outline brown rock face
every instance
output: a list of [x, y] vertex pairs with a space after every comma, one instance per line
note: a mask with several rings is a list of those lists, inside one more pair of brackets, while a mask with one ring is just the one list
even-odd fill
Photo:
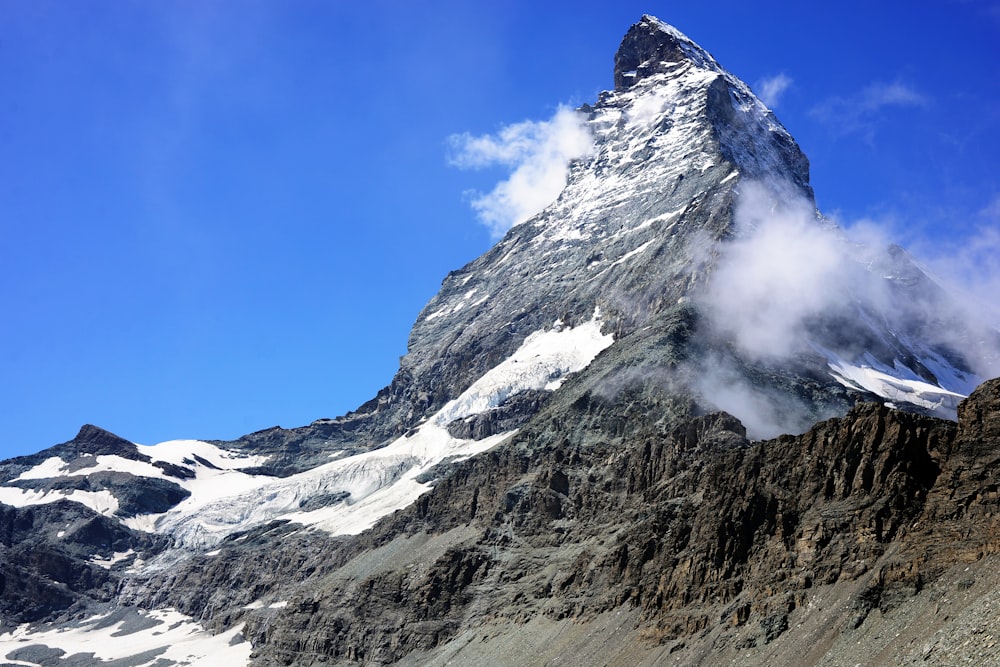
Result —
[[639, 22], [632, 26], [623, 39], [615, 57], [614, 81], [616, 90], [626, 89], [645, 76], [664, 70], [667, 65], [676, 63], [686, 58], [684, 41], [678, 37], [664, 33], [662, 26], [658, 20], [646, 15]]
[[[749, 444], [738, 421], [720, 412], [677, 423], [659, 420], [656, 399], [604, 401], [585, 395], [567, 410], [548, 408], [508, 444], [463, 463], [409, 509], [399, 512], [331, 554], [331, 569], [304, 582], [281, 611], [250, 617], [247, 629], [260, 664], [432, 662], [435, 656], [473, 656], [467, 637], [476, 636], [483, 647], [495, 641], [500, 663], [510, 627], [598, 628], [610, 614], [628, 614], [630, 631], [604, 644], [604, 661], [629, 664], [640, 648], [646, 658], [674, 651], [683, 664], [711, 663], [724, 655], [754, 663], [769, 651], [815, 665], [830, 659], [845, 634], [881, 621], [915, 599], [955, 564], [984, 562], [1000, 549], [997, 476], [1000, 454], [1000, 380], [987, 383], [962, 404], [960, 425], [864, 403], [842, 418], [821, 422], [804, 435]], [[828, 616], [819, 629], [805, 630], [821, 611]], [[822, 600], [840, 600], [822, 610]]]
[[941, 472], [922, 509], [917, 522], [903, 543], [906, 566], [892, 568], [896, 577], [932, 577], [954, 563], [971, 563], [1000, 551], [1000, 494], [998, 490], [1000, 465], [1000, 381], [995, 380], [984, 384], [959, 405], [960, 420], [955, 438], [935, 452], [940, 461]]

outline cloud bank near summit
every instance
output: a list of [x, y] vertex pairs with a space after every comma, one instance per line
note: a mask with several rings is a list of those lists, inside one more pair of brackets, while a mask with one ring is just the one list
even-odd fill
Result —
[[784, 94], [793, 84], [793, 80], [787, 75], [782, 73], [773, 76], [757, 82], [754, 87], [759, 97], [769, 108], [774, 109], [780, 106], [780, 101]]
[[[896, 335], [905, 336], [906, 329], [920, 322], [920, 337], [933, 349], [958, 351], [965, 358], [969, 370], [982, 380], [1000, 375], [1000, 337], [995, 310], [983, 309], [981, 300], [967, 290], [968, 283], [956, 283], [922, 271], [927, 268], [889, 240], [888, 231], [872, 221], [864, 221], [846, 230], [820, 216], [809, 201], [778, 183], [742, 182], [735, 210], [736, 237], [723, 244], [708, 287], [696, 297], [711, 327], [752, 358], [767, 363], [792, 362], [798, 355], [819, 353], [819, 337], [832, 337], [850, 345], [853, 328], [838, 334], [836, 327], [875, 318]], [[697, 371], [698, 389], [717, 406], [740, 417], [755, 437], [767, 437], [803, 429], [811, 420], [801, 405], [762, 406], [762, 390], [734, 381], [738, 374], [721, 359], [707, 359]], [[952, 278], [973, 277], [990, 285], [997, 278], [995, 255], [1000, 234], [982, 233], [946, 264], [953, 267], [960, 256], [972, 264], [952, 273]], [[915, 286], [917, 290], [905, 292], [914, 298], [901, 299], [899, 285]], [[972, 387], [944, 387], [966, 394]], [[892, 367], [896, 360], [886, 359], [882, 361]]]
[[481, 222], [488, 227], [493, 238], [499, 238], [513, 226], [525, 222], [555, 200], [565, 186], [570, 161], [590, 154], [593, 149], [593, 139], [580, 114], [569, 107], [560, 106], [552, 118], [545, 121], [524, 121], [503, 127], [495, 134], [476, 136], [466, 133], [452, 135], [448, 140], [450, 165], [465, 169], [478, 169], [496, 165], [509, 167], [511, 174], [488, 193], [476, 193], [471, 203]]
[[[1000, 325], [977, 304], [975, 280], [992, 284], [997, 274], [994, 251], [1000, 243], [1000, 234], [984, 232], [962, 247], [965, 252], [952, 254], [951, 266], [960, 255], [964, 260], [951, 273], [950, 280], [932, 272], [919, 302], [898, 300], [892, 285], [920, 279], [916, 271], [927, 267], [891, 242], [888, 231], [869, 219], [844, 229], [819, 215], [811, 202], [776, 183], [742, 182], [735, 210], [736, 237], [722, 246], [720, 260], [701, 299], [716, 328], [731, 334], [743, 350], [759, 358], [784, 358], [810, 349], [807, 331], [811, 321], [820, 316], [857, 317], [860, 308], [874, 308], [888, 323], [922, 320], [944, 324], [950, 321], [977, 324], [984, 332]], [[985, 376], [998, 370], [995, 359], [977, 357], [982, 350], [967, 349], [966, 340], [956, 340], [946, 325], [934, 332], [933, 343], [965, 350], [975, 371]], [[940, 257], [929, 264], [942, 264]]]

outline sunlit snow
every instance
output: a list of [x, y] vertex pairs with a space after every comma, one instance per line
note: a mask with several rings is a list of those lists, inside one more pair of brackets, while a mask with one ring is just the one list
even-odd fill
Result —
[[[893, 404], [908, 403], [928, 410], [943, 417], [953, 418], [956, 407], [966, 395], [945, 389], [922, 380], [912, 371], [897, 361], [893, 369], [889, 369], [866, 353], [861, 364], [853, 364], [826, 350], [832, 377], [848, 388], [866, 390], [888, 400]], [[943, 370], [939, 364], [938, 371]]]
[[[153, 459], [184, 467], [195, 473], [195, 478], [182, 479], [171, 476], [151, 463], [126, 458], [116, 455], [89, 456], [85, 467], [80, 467], [80, 460], [70, 463], [58, 457], [51, 457], [22, 473], [14, 480], [26, 480], [84, 476], [98, 472], [123, 472], [142, 477], [164, 479], [185, 488], [192, 494], [174, 509], [186, 513], [194, 512], [201, 506], [223, 497], [252, 490], [273, 480], [270, 476], [244, 474], [241, 469], [263, 464], [267, 460], [267, 456], [249, 456], [226, 450], [207, 442], [192, 440], [174, 440], [150, 446], [136, 445], [137, 450]], [[19, 507], [53, 502], [64, 499], [78, 502], [103, 515], [112, 516], [118, 511], [120, 505], [110, 490], [94, 491], [68, 490], [40, 491], [0, 486], [0, 502]], [[156, 517], [147, 514], [123, 519], [123, 523], [135, 529], [154, 533]]]
[[99, 514], [110, 516], [117, 512], [119, 505], [118, 501], [111, 492], [106, 490], [94, 491], [70, 490], [57, 490], [45, 491], [25, 489], [10, 487], [0, 487], [0, 503], [16, 507], [22, 507], [56, 502], [60, 500], [68, 500], [79, 503], [88, 507]]
[[[569, 329], [560, 324], [534, 333], [508, 358], [484, 374], [463, 393], [425, 421], [414, 433], [400, 437], [383, 448], [339, 459], [285, 479], [247, 475], [237, 470], [221, 471], [198, 467], [198, 478], [182, 483], [193, 495], [164, 514], [133, 517], [124, 522], [131, 527], [173, 535], [181, 546], [209, 549], [229, 533], [272, 519], [287, 519], [339, 534], [355, 534], [372, 526], [379, 518], [408, 505], [431, 487], [430, 483], [417, 481], [417, 477], [442, 461], [463, 459], [493, 447], [511, 434], [502, 433], [477, 441], [451, 437], [446, 428], [449, 423], [497, 407], [513, 395], [527, 390], [554, 389], [571, 373], [584, 369], [598, 353], [613, 343], [613, 335], [601, 333], [601, 315], [596, 311], [592, 319]], [[314, 509], [302, 509], [312, 498], [342, 496], [341, 501]], [[226, 462], [218, 452], [214, 461]]]
[[531, 389], [542, 389], [564, 378], [568, 374], [585, 368], [595, 356], [613, 342], [612, 334], [602, 334], [599, 313], [595, 313], [595, 317], [589, 321], [571, 329], [554, 328], [546, 331], [539, 331], [529, 336], [515, 353], [485, 374], [457, 398], [447, 404], [430, 419], [431, 423], [444, 426], [451, 422], [498, 406], [514, 394]]
[[[78, 656], [71, 664], [97, 664], [119, 660], [130, 665], [153, 665], [165, 661], [173, 661], [166, 663], [194, 667], [217, 667], [221, 665], [244, 665], [248, 663], [252, 646], [240, 636], [242, 626], [214, 636], [207, 632], [193, 619], [171, 609], [152, 611], [129, 610], [129, 615], [114, 623], [114, 613], [91, 617], [70, 628], [63, 626], [46, 630], [26, 624], [0, 635], [0, 659], [29, 646], [43, 646], [64, 651], [66, 659]], [[30, 652], [22, 658], [5, 660], [5, 664], [38, 667], [53, 664], [49, 655], [43, 662], [29, 661]]]

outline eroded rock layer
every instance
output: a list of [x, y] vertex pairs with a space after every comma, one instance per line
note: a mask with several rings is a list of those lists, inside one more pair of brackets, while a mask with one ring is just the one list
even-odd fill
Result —
[[[501, 649], [512, 627], [535, 631], [541, 622], [554, 628], [600, 626], [610, 613], [628, 616], [631, 636], [651, 656], [673, 651], [692, 661], [728, 653], [749, 658], [802, 640], [803, 617], [830, 616], [826, 639], [803, 664], [819, 664], [836, 640], [912, 601], [958, 563], [983, 564], [1000, 548], [996, 478], [1000, 461], [1000, 380], [985, 384], [962, 404], [960, 425], [863, 403], [844, 417], [822, 422], [801, 436], [749, 443], [738, 420], [720, 412], [679, 423], [658, 418], [662, 408], [651, 394], [612, 403], [584, 394], [566, 410], [545, 412], [511, 442], [459, 466], [413, 507], [328, 555], [338, 566], [306, 581], [279, 612], [250, 616], [246, 632], [254, 642], [259, 664], [389, 664], [405, 659], [465, 656], [458, 637], [477, 636], [474, 656], [493, 655], [484, 646]], [[624, 665], [632, 654], [626, 642], [612, 651]], [[831, 608], [816, 604], [820, 598], [838, 600]], [[579, 438], [578, 424], [586, 424], [587, 438]]]

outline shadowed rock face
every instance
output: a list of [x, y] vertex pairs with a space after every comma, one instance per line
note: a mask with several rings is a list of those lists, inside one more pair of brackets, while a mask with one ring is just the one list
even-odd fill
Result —
[[[634, 613], [650, 652], [711, 635], [717, 649], [751, 651], [796, 633], [790, 623], [818, 591], [849, 590], [849, 604], [838, 612], [836, 632], [847, 632], [863, 624], [873, 611], [882, 614], [903, 606], [955, 562], [979, 560], [1000, 549], [996, 484], [1000, 439], [982, 439], [1000, 425], [1000, 380], [985, 384], [964, 403], [961, 415], [992, 415], [983, 421], [953, 423], [865, 404], [802, 435], [749, 444], [738, 421], [722, 412], [670, 425], [657, 420], [656, 405], [648, 403], [626, 433], [619, 432], [622, 406], [584, 399], [569, 413], [536, 421], [509, 444], [461, 465], [413, 507], [337, 550], [338, 567], [305, 583], [278, 616], [249, 618], [247, 631], [256, 643], [260, 663], [312, 664], [301, 656], [325, 656], [337, 664], [390, 664], [415, 651], [451, 650], [450, 640], [462, 632], [497, 637], [505, 624], [568, 619], [584, 626], [615, 610]], [[587, 421], [604, 442], [583, 447], [563, 426], [578, 419]]]
[[615, 56], [614, 83], [616, 90], [624, 90], [652, 74], [666, 72], [670, 66], [687, 59], [694, 49], [692, 45], [681, 35], [665, 30], [663, 24], [653, 17], [645, 15], [640, 22], [634, 25], [624, 37]]
[[[1000, 379], [984, 385], [962, 404], [960, 425], [863, 403], [844, 417], [821, 422], [805, 434], [750, 444], [737, 420], [721, 412], [681, 422], [659, 420], [662, 407], [653, 394], [611, 403], [584, 394], [567, 411], [543, 412], [510, 443], [460, 465], [412, 507], [336, 550], [336, 568], [305, 581], [279, 615], [249, 617], [247, 629], [261, 663], [307, 664], [323, 655], [335, 664], [391, 664], [416, 651], [427, 659], [457, 648], [448, 641], [463, 633], [500, 640], [505, 625], [567, 620], [585, 626], [614, 611], [631, 613], [649, 652], [677, 650], [711, 636], [710, 651], [759, 651], [777, 641], [794, 641], [796, 613], [803, 614], [817, 592], [846, 591], [847, 604], [837, 611], [835, 633], [854, 631], [874, 612], [881, 616], [906, 603], [956, 563], [977, 561], [1000, 550], [999, 497], [995, 481], [1000, 463]], [[580, 422], [597, 442], [584, 444], [574, 430]]]
[[99, 561], [110, 562], [115, 554], [133, 550], [139, 557], [148, 558], [168, 546], [169, 538], [131, 531], [113, 518], [102, 516], [75, 502], [63, 500], [54, 503], [20, 508], [0, 505], [0, 616], [5, 624], [41, 620], [86, 607], [88, 603], [112, 601], [117, 595], [121, 572], [101, 565]]

